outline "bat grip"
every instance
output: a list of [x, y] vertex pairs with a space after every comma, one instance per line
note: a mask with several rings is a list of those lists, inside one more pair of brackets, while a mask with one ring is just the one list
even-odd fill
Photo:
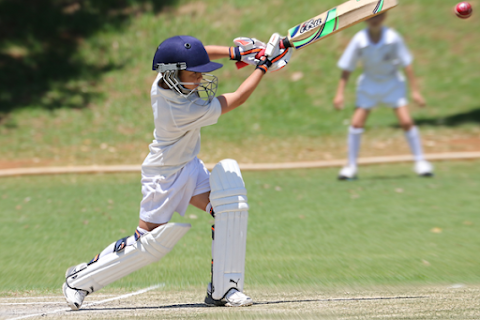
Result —
[[291, 47], [293, 47], [288, 39], [288, 37], [285, 37], [285, 38], [281, 40], [279, 44], [280, 48], [281, 49], [285, 49]]

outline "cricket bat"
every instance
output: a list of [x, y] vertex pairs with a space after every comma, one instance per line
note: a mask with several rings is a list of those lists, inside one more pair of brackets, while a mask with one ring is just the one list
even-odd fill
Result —
[[354, 25], [381, 13], [385, 12], [397, 6], [398, 0], [350, 0], [336, 7], [306, 21], [289, 29], [286, 38], [280, 39], [274, 35], [270, 40], [265, 51], [265, 56], [272, 56], [273, 51], [279, 42], [282, 49], [292, 47], [296, 49], [301, 49], [318, 41], [326, 38], [346, 28]]

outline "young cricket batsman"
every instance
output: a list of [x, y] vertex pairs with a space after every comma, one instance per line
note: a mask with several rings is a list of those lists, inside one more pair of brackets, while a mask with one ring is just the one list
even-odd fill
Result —
[[[231, 111], [243, 104], [251, 95], [267, 71], [272, 71], [285, 67], [291, 55], [291, 51], [282, 49], [276, 57], [255, 57], [266, 45], [256, 39], [236, 38], [234, 47], [205, 46], [197, 39], [190, 36], [175, 36], [162, 42], [157, 49], [153, 59], [153, 70], [159, 72], [151, 87], [151, 104], [155, 126], [153, 142], [149, 146], [150, 151], [142, 165], [142, 190], [143, 198], [140, 204], [139, 222], [134, 235], [123, 238], [111, 244], [89, 262], [68, 268], [62, 290], [68, 304], [73, 310], [79, 310], [86, 296], [142, 267], [161, 259], [190, 228], [190, 224], [169, 223], [174, 212], [184, 215], [189, 204], [207, 212], [215, 218], [215, 226], [212, 230], [212, 276], [207, 288], [206, 304], [210, 306], [230, 306], [235, 307], [252, 305], [252, 299], [243, 293], [245, 253], [248, 206], [245, 186], [237, 163], [233, 160], [224, 160], [215, 166], [211, 174], [197, 157], [200, 150], [200, 128], [215, 124], [221, 115]], [[256, 65], [255, 69], [236, 91], [216, 97], [218, 78], [210, 74], [223, 66], [210, 60], [228, 58]]]
[[343, 70], [334, 101], [335, 108], [341, 110], [344, 106], [344, 90], [351, 74], [355, 69], [358, 62], [362, 63], [363, 73], [358, 80], [357, 87], [356, 108], [349, 128], [348, 139], [348, 165], [341, 169], [338, 178], [342, 180], [348, 180], [356, 178], [357, 170], [357, 160], [365, 124], [371, 110], [379, 104], [383, 104], [393, 109], [404, 132], [415, 161], [414, 171], [420, 176], [433, 176], [433, 167], [424, 158], [419, 131], [408, 111], [407, 90], [404, 76], [399, 69], [403, 68], [410, 84], [412, 97], [415, 102], [421, 107], [425, 106], [425, 101], [419, 90], [412, 65], [413, 59], [402, 38], [398, 33], [383, 25], [387, 14], [383, 13], [366, 21], [367, 28], [357, 33], [351, 41], [338, 63], [339, 68]]

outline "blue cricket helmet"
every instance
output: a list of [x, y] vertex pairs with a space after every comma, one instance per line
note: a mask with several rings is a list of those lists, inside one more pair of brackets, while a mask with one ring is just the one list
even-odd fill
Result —
[[185, 63], [186, 66], [185, 70], [189, 71], [202, 73], [211, 72], [220, 68], [224, 65], [210, 61], [209, 57], [201, 41], [191, 36], [182, 35], [172, 37], [165, 40], [159, 45], [153, 59], [152, 70], [157, 71], [159, 64], [172, 64]]

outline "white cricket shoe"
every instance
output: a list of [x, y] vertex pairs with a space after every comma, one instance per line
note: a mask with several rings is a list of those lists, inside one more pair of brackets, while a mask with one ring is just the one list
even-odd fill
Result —
[[233, 288], [228, 291], [226, 297], [225, 295], [225, 299], [227, 302], [225, 305], [228, 307], [238, 307], [249, 306], [253, 305], [253, 300], [248, 296], [234, 288]]
[[219, 306], [236, 307], [240, 307], [249, 306], [253, 305], [253, 300], [249, 297], [235, 288], [231, 288], [227, 293], [224, 298], [220, 300], [216, 300], [212, 298], [211, 291], [211, 283], [208, 284], [207, 291], [207, 295], [204, 301], [206, 305], [211, 306]]
[[343, 167], [340, 171], [338, 177], [339, 180], [351, 180], [356, 179], [357, 167], [351, 166], [350, 165]]
[[415, 163], [414, 170], [419, 176], [426, 177], [432, 177], [433, 175], [433, 168], [432, 164], [427, 161], [423, 160], [422, 161], [418, 161]]
[[[62, 287], [63, 293], [68, 304], [71, 309], [75, 311], [79, 309], [88, 293], [87, 291], [83, 290], [74, 289], [69, 287], [65, 281]], [[83, 269], [88, 265], [85, 263], [84, 263], [68, 268], [65, 274], [66, 278]]]

